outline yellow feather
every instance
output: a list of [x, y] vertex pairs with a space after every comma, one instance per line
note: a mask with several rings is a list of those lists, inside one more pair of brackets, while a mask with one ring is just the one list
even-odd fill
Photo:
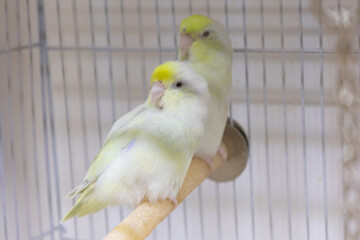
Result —
[[173, 83], [176, 75], [177, 67], [175, 63], [173, 62], [167, 62], [163, 64], [162, 64], [155, 68], [151, 78], [151, 84], [158, 81], [162, 81], [164, 85], [167, 85]]
[[181, 24], [180, 27], [180, 32], [187, 31], [185, 32], [191, 35], [196, 34], [201, 32], [210, 25], [211, 25], [213, 20], [205, 16], [201, 15], [193, 15], [189, 17], [184, 19]]

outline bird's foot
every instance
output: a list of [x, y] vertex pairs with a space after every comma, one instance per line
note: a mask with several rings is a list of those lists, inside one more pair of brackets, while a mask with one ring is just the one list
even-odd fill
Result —
[[220, 145], [217, 151], [217, 153], [220, 157], [223, 162], [226, 162], [227, 160], [227, 153], [224, 147], [222, 146], [224, 145]]
[[211, 170], [212, 172], [214, 169], [214, 165], [212, 161], [212, 158], [207, 156], [201, 156], [195, 155], [195, 157], [200, 159], [204, 161], [209, 167]]
[[175, 208], [177, 206], [177, 202], [176, 197], [170, 197], [168, 198], [167, 198], [173, 205]]

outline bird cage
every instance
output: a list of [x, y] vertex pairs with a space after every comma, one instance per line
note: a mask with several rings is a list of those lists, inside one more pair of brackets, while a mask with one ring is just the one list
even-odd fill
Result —
[[[348, 203], [346, 194], [353, 185], [349, 185], [347, 169], [359, 170], [356, 153], [357, 145], [356, 111], [352, 104], [357, 101], [359, 53], [356, 13], [358, 1], [272, 0], [177, 1], [173, 0], [134, 1], [130, 0], [0, 0], [0, 239], [101, 239], [133, 210], [123, 207], [114, 207], [60, 224], [61, 219], [75, 202], [65, 198], [67, 192], [81, 182], [87, 169], [99, 150], [113, 122], [146, 99], [150, 86], [150, 77], [153, 70], [159, 63], [176, 59], [179, 40], [179, 26], [182, 19], [193, 14], [207, 15], [225, 25], [231, 37], [233, 46], [233, 86], [230, 117], [243, 127], [249, 142], [249, 156], [246, 168], [241, 175], [232, 181], [220, 182], [207, 179], [186, 198], [165, 220], [161, 222], [147, 239], [179, 239], [304, 240], [356, 239], [349, 237], [349, 223], [356, 229], [356, 221], [350, 222], [353, 204]], [[349, 96], [341, 86], [347, 85], [354, 101], [341, 101], [341, 94]], [[346, 116], [350, 111], [354, 120], [350, 126]], [[360, 199], [354, 190], [352, 200]], [[352, 161], [350, 165], [345, 164], [344, 157]], [[334, 17], [334, 21], [325, 17], [326, 13]], [[352, 127], [350, 133], [346, 134], [346, 126]]]

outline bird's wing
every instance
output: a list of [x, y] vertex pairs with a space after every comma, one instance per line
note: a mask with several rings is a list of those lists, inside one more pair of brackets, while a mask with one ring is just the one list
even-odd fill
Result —
[[115, 122], [112, 127], [106, 138], [105, 142], [107, 142], [109, 138], [110, 138], [115, 134], [117, 135], [122, 132], [130, 126], [128, 125], [142, 113], [149, 109], [144, 105], [146, 104], [142, 104], [140, 105], [129, 112]]
[[107, 168], [113, 160], [118, 158], [123, 151], [126, 151], [133, 147], [137, 137], [146, 136], [150, 137], [152, 139], [167, 139], [167, 143], [176, 142], [181, 140], [181, 136], [175, 133], [182, 132], [178, 130], [181, 128], [178, 120], [165, 114], [162, 114], [161, 110], [154, 108], [150, 108], [145, 105], [141, 105], [130, 112], [115, 122], [110, 132], [107, 137], [106, 141], [96, 157], [91, 164], [86, 174], [84, 181], [67, 195], [69, 197], [73, 197], [82, 192], [94, 183], [98, 178]]
[[102, 174], [112, 161], [114, 159], [123, 151], [128, 149], [132, 147], [134, 140], [139, 133], [138, 129], [140, 129], [143, 122], [141, 115], [145, 113], [149, 109], [144, 105], [140, 105], [116, 121], [113, 125], [105, 141], [105, 143], [91, 164], [82, 183], [69, 192], [66, 196], [71, 198], [81, 193], [97, 180], [100, 175]]

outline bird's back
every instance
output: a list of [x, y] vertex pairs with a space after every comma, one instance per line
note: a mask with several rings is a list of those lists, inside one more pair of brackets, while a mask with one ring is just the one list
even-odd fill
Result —
[[220, 145], [228, 114], [232, 87], [232, 75], [231, 71], [232, 61], [224, 56], [220, 57], [215, 57], [219, 54], [213, 53], [215, 55], [212, 57], [218, 61], [210, 61], [207, 63], [194, 63], [193, 66], [194, 70], [201, 74], [208, 82], [209, 86], [209, 91], [211, 96], [210, 101], [208, 118], [204, 127], [205, 131], [200, 141], [196, 154], [201, 157], [211, 157], [215, 155], [217, 150]]

